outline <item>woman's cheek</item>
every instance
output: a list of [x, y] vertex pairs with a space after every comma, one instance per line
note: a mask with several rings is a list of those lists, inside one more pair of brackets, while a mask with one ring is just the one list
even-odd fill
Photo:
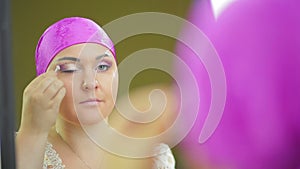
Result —
[[102, 83], [101, 84], [105, 91], [105, 93], [109, 93], [107, 92], [111, 93], [117, 85], [116, 84], [118, 81], [119, 80], [115, 78], [117, 77], [112, 75], [114, 74], [110, 74], [108, 75], [107, 75], [103, 77], [102, 77], [98, 79], [102, 81]]

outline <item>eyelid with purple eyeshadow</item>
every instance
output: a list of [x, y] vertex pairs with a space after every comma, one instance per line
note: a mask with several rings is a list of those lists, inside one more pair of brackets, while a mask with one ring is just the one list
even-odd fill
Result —
[[80, 68], [78, 68], [77, 64], [71, 63], [64, 63], [62, 64], [58, 64], [55, 69], [55, 72], [68, 73], [74, 72], [80, 70]]

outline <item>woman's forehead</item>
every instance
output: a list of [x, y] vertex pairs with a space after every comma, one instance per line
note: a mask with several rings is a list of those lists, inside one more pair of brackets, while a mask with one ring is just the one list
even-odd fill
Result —
[[81, 43], [83, 44], [79, 44], [73, 45], [71, 46], [66, 48], [60, 52], [55, 56], [55, 59], [61, 57], [63, 57], [67, 55], [71, 57], [87, 57], [85, 56], [92, 57], [96, 57], [100, 55], [105, 53], [109, 53], [111, 56], [112, 54], [109, 50], [109, 49], [101, 45], [92, 43]]
[[[87, 61], [94, 62], [103, 56], [108, 56], [107, 58], [114, 60], [114, 59], [113, 55], [109, 49], [101, 45], [93, 43], [84, 43], [80, 44], [76, 44], [66, 48], [57, 54], [51, 62], [48, 68], [52, 65], [60, 61], [64, 61], [69, 60], [67, 61], [81, 62], [85, 62]], [[69, 59], [64, 59], [67, 58]]]

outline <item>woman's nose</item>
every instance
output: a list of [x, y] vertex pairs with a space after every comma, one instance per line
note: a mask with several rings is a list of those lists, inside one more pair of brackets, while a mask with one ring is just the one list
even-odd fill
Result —
[[89, 80], [83, 80], [82, 85], [82, 89], [85, 91], [94, 90], [99, 89], [99, 83], [97, 79], [95, 79], [91, 80], [87, 81]]
[[94, 90], [99, 89], [100, 85], [100, 84], [96, 77], [96, 73], [93, 69], [89, 68], [86, 69], [85, 69], [79, 74], [74, 74], [80, 79], [77, 79], [81, 81], [81, 86], [82, 90], [86, 91], [90, 90]]

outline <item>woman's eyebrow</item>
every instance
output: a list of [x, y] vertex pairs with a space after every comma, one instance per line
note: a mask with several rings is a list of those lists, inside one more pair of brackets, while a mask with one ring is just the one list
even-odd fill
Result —
[[61, 58], [60, 58], [56, 61], [69, 60], [77, 62], [80, 62], [80, 59], [73, 57], [63, 57]]
[[96, 60], [98, 60], [104, 57], [110, 57], [111, 55], [107, 52], [105, 52], [105, 53], [96, 57]]

